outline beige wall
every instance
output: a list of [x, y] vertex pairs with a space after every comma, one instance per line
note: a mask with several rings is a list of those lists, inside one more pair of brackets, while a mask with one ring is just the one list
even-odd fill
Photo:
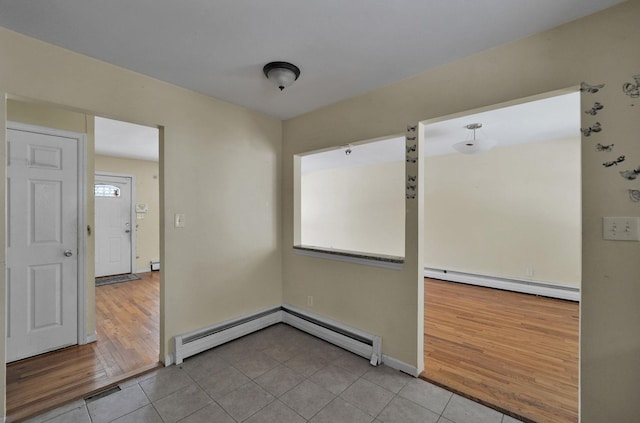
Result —
[[305, 245], [396, 256], [404, 256], [404, 162], [395, 162], [316, 171], [302, 174], [301, 199], [301, 243]]
[[[281, 270], [280, 179], [282, 134], [280, 121], [83, 56], [0, 28], [0, 92], [59, 105], [63, 108], [151, 126], [161, 126], [160, 188], [162, 260], [161, 303], [161, 354], [170, 352], [170, 341], [174, 335], [282, 303]], [[183, 228], [173, 228], [173, 213], [186, 213], [187, 226]], [[0, 383], [0, 410], [4, 409], [5, 383]], [[0, 293], [5, 293], [4, 269], [0, 273]], [[4, 328], [5, 309], [2, 301], [0, 327]], [[4, 335], [0, 343], [0, 358], [4, 357]], [[6, 140], [3, 135], [0, 151], [5, 152]], [[0, 128], [5, 128], [3, 112]], [[1, 160], [3, 172], [6, 162]]]
[[[425, 205], [424, 258], [426, 267], [482, 275], [531, 280], [566, 286], [579, 287], [581, 266], [580, 137], [501, 147], [479, 155], [450, 154], [428, 157], [425, 163]], [[395, 162], [309, 172], [302, 174], [301, 199], [302, 245], [400, 256], [404, 256], [404, 162]], [[526, 268], [533, 269], [533, 276], [527, 276]]]
[[[87, 138], [86, 154], [89, 159], [93, 156], [94, 146], [94, 118], [90, 115], [65, 109], [48, 104], [10, 99], [7, 103], [7, 120], [50, 128], [86, 134]], [[86, 282], [85, 295], [86, 299], [85, 308], [85, 332], [87, 336], [95, 336], [95, 301], [94, 264], [94, 246], [92, 234], [87, 234], [87, 238], [85, 254]], [[86, 165], [87, 172], [86, 179], [87, 186], [86, 209], [86, 224], [93, 228], [94, 224], [93, 169], [93, 160], [88, 159]]]
[[[285, 122], [283, 181], [284, 298], [286, 302], [306, 309], [306, 295], [315, 294], [315, 311], [383, 336], [383, 352], [413, 365], [420, 364], [420, 349], [416, 347], [421, 317], [411, 299], [421, 298], [420, 282], [406, 271], [395, 272], [295, 255], [292, 250], [294, 210], [293, 155], [401, 132], [407, 124], [578, 85], [582, 81], [607, 84], [599, 93], [583, 96], [582, 109], [587, 110], [598, 100], [606, 106], [599, 118], [605, 130], [597, 135], [583, 139], [582, 162], [582, 233], [581, 372], [581, 422], [633, 421], [640, 412], [640, 404], [633, 395], [640, 379], [640, 315], [638, 311], [640, 262], [638, 255], [640, 243], [602, 241], [601, 217], [609, 215], [638, 216], [638, 205], [629, 200], [627, 189], [638, 185], [622, 179], [615, 168], [605, 168], [601, 163], [621, 153], [627, 156], [627, 169], [637, 166], [640, 159], [639, 104], [622, 93], [621, 85], [640, 72], [640, 55], [634, 53], [640, 44], [640, 1], [632, 0], [605, 11], [546, 32], [493, 49]], [[616, 151], [613, 155], [597, 152], [594, 147], [597, 142], [615, 143]], [[408, 241], [405, 254], [411, 256], [418, 244]], [[585, 124], [593, 122], [592, 118], [583, 114]]]
[[159, 219], [160, 215], [159, 204], [159, 171], [158, 162], [145, 160], [139, 160], [99, 155], [95, 155], [95, 172], [101, 171], [119, 174], [135, 175], [136, 204], [143, 203], [148, 204], [148, 212], [140, 215], [144, 217], [136, 220], [136, 261], [133, 271], [149, 270], [151, 260], [159, 259], [159, 247], [160, 243], [159, 232]]
[[[387, 270], [294, 255], [290, 247], [293, 239], [293, 154], [404, 132], [405, 124], [571, 86], [583, 81], [606, 84], [606, 89], [582, 99], [585, 110], [598, 100], [607, 107], [600, 120], [605, 130], [597, 136], [582, 140], [583, 273], [581, 313], [581, 422], [632, 421], [640, 411], [640, 405], [633, 394], [640, 379], [640, 316], [638, 309], [640, 264], [637, 243], [601, 240], [601, 217], [605, 215], [638, 215], [637, 204], [629, 202], [627, 189], [638, 186], [621, 179], [616, 169], [602, 167], [605, 156], [592, 149], [596, 141], [615, 142], [617, 152], [627, 155], [628, 168], [637, 166], [640, 154], [637, 101], [624, 96], [619, 87], [640, 71], [640, 56], [634, 53], [640, 43], [640, 0], [631, 0], [619, 6], [544, 33], [496, 48], [286, 122], [283, 135], [279, 121], [7, 31], [0, 28], [0, 91], [61, 105], [84, 112], [163, 128], [161, 150], [161, 259], [163, 263], [161, 349], [167, 352], [171, 335], [199, 327], [285, 301], [306, 308], [306, 294], [317, 292], [315, 311], [383, 336], [384, 353], [421, 368], [421, 241], [417, 235], [423, 222], [420, 201], [406, 201], [405, 271]], [[178, 212], [187, 214], [187, 228], [172, 228], [172, 215]], [[4, 270], [0, 274], [0, 292], [5, 296]], [[281, 156], [283, 200], [280, 208]], [[4, 399], [4, 382], [0, 387], [0, 399]]]
[[[573, 138], [501, 147], [482, 154], [472, 155], [456, 154], [428, 157], [425, 166], [425, 267], [506, 278], [524, 279], [565, 286], [579, 287], [581, 267], [580, 138]], [[533, 270], [532, 277], [527, 274], [527, 267]]]

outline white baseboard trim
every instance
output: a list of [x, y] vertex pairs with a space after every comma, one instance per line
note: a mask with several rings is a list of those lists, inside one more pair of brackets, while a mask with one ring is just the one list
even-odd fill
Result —
[[151, 272], [151, 268], [150, 267], [146, 267], [144, 268], [138, 269], [134, 272], [137, 273], [144, 273]]
[[395, 369], [414, 377], [418, 377], [420, 373], [417, 368], [401, 361], [388, 356], [383, 353], [382, 363], [387, 366]]
[[87, 335], [86, 339], [87, 343], [97, 342], [97, 333], [94, 331], [92, 334], [88, 335]]
[[164, 363], [163, 363], [165, 367], [175, 364], [175, 359], [173, 354], [169, 353], [167, 354], [165, 354]]
[[580, 289], [574, 287], [548, 284], [541, 282], [477, 275], [459, 272], [428, 268], [425, 268], [424, 275], [426, 277], [443, 280], [493, 288], [549, 297], [574, 301], [580, 301]]

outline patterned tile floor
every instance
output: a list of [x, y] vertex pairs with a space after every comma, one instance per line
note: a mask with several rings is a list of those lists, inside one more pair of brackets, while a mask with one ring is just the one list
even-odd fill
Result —
[[27, 422], [72, 423], [140, 423], [199, 422], [295, 423], [299, 422], [332, 423], [390, 423], [394, 422], [447, 423], [513, 423], [517, 420], [421, 380], [384, 366], [373, 367], [364, 359], [284, 324], [279, 324], [188, 359], [181, 365], [167, 367], [119, 385], [121, 390], [97, 399], [80, 400], [29, 420]]

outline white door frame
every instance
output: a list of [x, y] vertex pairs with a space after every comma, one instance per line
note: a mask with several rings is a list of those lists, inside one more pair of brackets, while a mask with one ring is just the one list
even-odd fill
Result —
[[77, 281], [78, 285], [77, 290], [77, 344], [82, 345], [88, 342], [85, 328], [86, 324], [86, 285], [87, 281], [86, 274], [86, 256], [87, 234], [86, 212], [87, 206], [87, 178], [86, 165], [87, 161], [86, 150], [87, 138], [86, 134], [68, 131], [11, 121], [6, 121], [6, 128], [28, 132], [77, 139], [77, 153], [78, 211], [77, 222], [78, 226], [77, 231], [78, 236], [77, 243]]
[[130, 214], [131, 256], [131, 273], [136, 273], [136, 246], [137, 224], [137, 216], [135, 211], [135, 207], [137, 195], [136, 190], [136, 179], [135, 175], [103, 171], [95, 171], [94, 176], [95, 177], [99, 176], [129, 178], [131, 181], [131, 195]]

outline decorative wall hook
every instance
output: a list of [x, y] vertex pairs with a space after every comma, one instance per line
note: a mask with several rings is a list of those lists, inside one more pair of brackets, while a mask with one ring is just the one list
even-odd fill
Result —
[[640, 96], [640, 74], [632, 76], [634, 77], [635, 83], [631, 83], [627, 82], [623, 84], [622, 89], [625, 94], [632, 98], [639, 98]]
[[596, 122], [591, 126], [587, 128], [581, 128], [581, 131], [584, 136], [587, 137], [591, 136], [592, 133], [598, 133], [602, 131], [602, 127], [600, 123], [601, 122]]
[[597, 115], [599, 111], [603, 109], [605, 107], [599, 102], [595, 102], [592, 108], [589, 109], [585, 111], [585, 114], [588, 114], [593, 116]]
[[599, 143], [597, 144], [596, 145], [596, 150], [600, 152], [609, 152], [613, 151], [614, 144], [607, 145], [603, 145]]
[[621, 171], [620, 174], [624, 179], [631, 180], [635, 180], [640, 174], [640, 166], [639, 166], [635, 169]]
[[603, 166], [608, 167], [610, 167], [616, 165], [616, 166], [620, 163], [625, 161], [625, 156], [623, 155], [621, 156], [619, 156], [616, 160], [605, 162], [604, 161]]
[[591, 85], [585, 82], [581, 82], [580, 87], [580, 91], [592, 94], [596, 93], [605, 86], [605, 84]]

